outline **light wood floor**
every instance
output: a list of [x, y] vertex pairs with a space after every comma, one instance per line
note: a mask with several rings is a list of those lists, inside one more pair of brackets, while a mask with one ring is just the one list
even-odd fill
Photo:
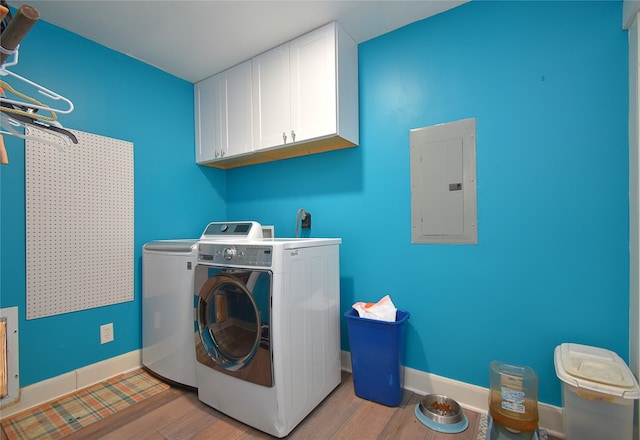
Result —
[[[140, 440], [201, 440], [239, 440], [258, 439], [273, 440], [274, 437], [254, 429], [224, 415], [199, 401], [196, 392], [173, 387], [168, 390], [88, 426], [65, 438], [71, 440], [112, 439], [117, 440], [131, 439]], [[477, 440], [477, 428], [481, 415], [465, 409], [470, 427], [460, 434], [442, 434], [427, 428], [416, 419], [413, 410], [420, 397], [414, 394], [405, 407], [391, 408], [359, 398], [354, 394], [351, 374], [343, 372], [342, 383], [286, 438], [298, 440], [316, 439], [320, 440], [339, 439], [369, 440], [381, 439], [438, 440]], [[1, 439], [7, 439], [3, 431]]]

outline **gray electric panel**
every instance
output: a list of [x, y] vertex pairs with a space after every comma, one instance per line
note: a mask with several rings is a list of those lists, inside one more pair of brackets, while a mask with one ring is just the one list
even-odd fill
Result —
[[475, 117], [458, 121], [410, 130], [410, 137], [412, 228], [412, 243], [417, 244], [444, 243], [459, 244], [477, 244], [477, 222]]

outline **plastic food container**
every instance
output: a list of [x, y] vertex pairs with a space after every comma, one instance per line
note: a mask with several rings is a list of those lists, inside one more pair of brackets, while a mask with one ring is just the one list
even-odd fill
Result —
[[490, 381], [491, 389], [489, 401], [489, 411], [494, 422], [506, 428], [512, 432], [534, 432], [538, 426], [538, 377], [534, 370], [529, 367], [504, 363], [499, 361], [491, 361], [490, 366]]
[[635, 378], [626, 364], [616, 353], [602, 348], [570, 343], [564, 343], [554, 349], [554, 362], [557, 375], [563, 386], [562, 397], [564, 409], [563, 420], [564, 429], [567, 440], [631, 440], [633, 432], [633, 416], [634, 400], [640, 398], [640, 388]]

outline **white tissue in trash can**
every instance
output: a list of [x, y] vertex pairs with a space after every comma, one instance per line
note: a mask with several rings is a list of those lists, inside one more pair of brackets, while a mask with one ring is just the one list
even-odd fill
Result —
[[386, 295], [376, 303], [358, 302], [352, 306], [358, 313], [359, 317], [389, 322], [394, 322], [396, 319], [396, 308], [389, 296], [390, 295]]

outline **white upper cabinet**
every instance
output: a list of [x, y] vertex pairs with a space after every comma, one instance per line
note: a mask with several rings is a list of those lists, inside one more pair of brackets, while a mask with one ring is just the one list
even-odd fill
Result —
[[222, 111], [221, 104], [220, 77], [215, 75], [194, 85], [195, 121], [196, 163], [205, 163], [213, 160], [220, 155], [222, 146], [222, 126], [221, 119]]
[[[335, 23], [331, 23], [255, 57], [251, 60], [196, 84], [196, 155], [198, 163], [221, 168], [230, 168], [355, 146], [359, 143], [358, 126], [358, 65], [357, 44]], [[218, 94], [213, 97], [204, 94]]]
[[204, 164], [213, 161], [221, 160], [252, 151], [251, 74], [251, 62], [250, 60], [195, 84], [196, 162]]
[[253, 59], [253, 83], [254, 103], [254, 122], [256, 129], [254, 133], [254, 150], [258, 150], [308, 140], [336, 132], [336, 93], [335, 26], [326, 26], [276, 48]]
[[289, 42], [258, 56], [252, 60], [253, 78], [253, 114], [254, 126], [253, 145], [255, 151], [263, 148], [286, 143], [290, 128], [290, 95], [289, 72], [290, 61], [289, 52]]
[[336, 104], [337, 95], [336, 78], [336, 33], [335, 26], [329, 25], [301, 37], [290, 44], [290, 78], [291, 100], [291, 131], [292, 141], [303, 141], [331, 134], [337, 133]]
[[252, 151], [252, 97], [251, 88], [252, 74], [251, 61], [249, 60], [222, 73], [221, 83], [224, 97], [222, 101], [226, 118], [223, 125], [223, 145], [227, 146], [223, 156], [236, 156]]
[[[253, 59], [254, 151], [337, 136], [352, 142], [351, 146], [358, 143], [357, 74], [357, 44], [335, 23], [330, 23]], [[345, 113], [339, 114], [341, 104]]]

